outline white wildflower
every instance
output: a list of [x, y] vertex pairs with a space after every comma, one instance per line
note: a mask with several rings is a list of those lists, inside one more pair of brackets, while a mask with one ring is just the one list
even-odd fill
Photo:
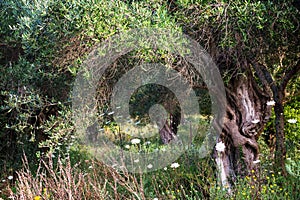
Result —
[[11, 180], [13, 179], [13, 176], [8, 176], [8, 179]]
[[180, 165], [177, 163], [172, 163], [170, 167], [173, 168], [178, 168]]
[[154, 198], [153, 200], [158, 200], [158, 198]]
[[134, 160], [135, 163], [138, 163], [139, 161], [139, 159]]
[[216, 145], [216, 150], [219, 152], [224, 152], [225, 148], [225, 144], [221, 141], [222, 142], [218, 142]]
[[153, 168], [153, 166], [154, 165], [150, 164], [148, 165], [147, 166], [148, 170], [149, 169]]
[[298, 122], [297, 121], [296, 119], [288, 119], [287, 122], [290, 123], [294, 124]]
[[93, 169], [93, 166], [90, 166], [87, 168], [92, 169]]
[[261, 121], [257, 119], [250, 121], [255, 124], [259, 123]]
[[255, 164], [260, 163], [260, 160], [256, 160], [252, 162]]
[[148, 145], [152, 143], [150, 141], [146, 141], [145, 144]]
[[275, 101], [273, 99], [272, 101], [268, 101], [267, 104], [269, 106], [275, 105]]
[[164, 167], [165, 172], [167, 169], [167, 167]]
[[130, 144], [129, 146], [128, 144], [124, 146], [127, 150], [128, 149], [130, 148]]
[[137, 138], [133, 139], [131, 141], [132, 144], [139, 144], [141, 140]]

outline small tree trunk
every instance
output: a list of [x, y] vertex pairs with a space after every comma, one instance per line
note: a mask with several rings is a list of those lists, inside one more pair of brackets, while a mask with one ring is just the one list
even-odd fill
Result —
[[276, 143], [275, 160], [275, 164], [278, 170], [279, 170], [284, 174], [282, 175], [286, 175], [285, 165], [286, 151], [285, 143], [284, 124], [284, 108], [282, 104], [283, 100], [283, 95], [278, 95], [278, 98], [275, 98], [276, 103], [274, 108], [275, 112], [275, 118], [276, 138]]
[[173, 131], [171, 126], [167, 123], [166, 122], [162, 129], [161, 128], [159, 132], [160, 134], [161, 139], [163, 143], [163, 144], [167, 144], [171, 142], [172, 141], [176, 141], [177, 139], [176, 133]]
[[171, 142], [171, 141], [175, 141], [177, 140], [177, 136], [176, 136], [179, 123], [180, 118], [180, 114], [176, 113], [175, 112], [176, 116], [173, 116], [173, 114], [169, 114], [169, 119], [165, 120], [167, 121], [162, 121], [158, 126], [162, 128], [159, 130], [161, 141], [162, 139], [163, 144], [167, 144]]

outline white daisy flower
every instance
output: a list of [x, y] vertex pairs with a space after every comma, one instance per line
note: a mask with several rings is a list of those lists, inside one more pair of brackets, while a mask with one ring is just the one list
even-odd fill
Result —
[[180, 165], [177, 163], [172, 163], [170, 167], [173, 168], [178, 168]]
[[224, 152], [225, 148], [225, 144], [221, 141], [222, 142], [218, 142], [216, 145], [216, 147], [215, 147], [218, 152]]
[[13, 176], [8, 176], [8, 179], [11, 180], [13, 179]]
[[153, 168], [153, 166], [154, 165], [150, 164], [148, 165], [147, 166], [148, 170], [149, 169]]
[[266, 104], [269, 106], [271, 106], [275, 105], [275, 101], [273, 99], [272, 101], [268, 101]]
[[255, 164], [260, 163], [260, 160], [256, 160], [252, 162]]
[[294, 124], [298, 122], [297, 121], [296, 119], [288, 119], [287, 122], [290, 123]]
[[132, 139], [131, 142], [133, 144], [138, 144], [142, 141], [140, 139], [136, 138], [134, 139]]
[[124, 146], [127, 150], [128, 149], [130, 148], [130, 144], [129, 146], [128, 144]]

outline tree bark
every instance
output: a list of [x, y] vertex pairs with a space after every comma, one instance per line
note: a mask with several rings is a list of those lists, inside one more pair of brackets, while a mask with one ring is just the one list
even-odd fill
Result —
[[278, 98], [278, 103], [277, 101], [274, 108], [275, 112], [275, 116], [276, 142], [275, 161], [275, 165], [277, 166], [278, 170], [282, 172], [284, 176], [285, 175], [286, 175], [285, 163], [286, 155], [285, 139], [284, 126], [284, 108], [282, 104], [283, 100], [283, 95], [280, 95]]
[[226, 176], [231, 178], [233, 182], [237, 176], [246, 176], [252, 169], [256, 169], [255, 161], [259, 159], [259, 149], [257, 141], [258, 138], [263, 129], [265, 123], [269, 120], [271, 113], [271, 106], [266, 105], [270, 98], [268, 95], [258, 87], [252, 76], [245, 76], [241, 75], [233, 79], [229, 85], [231, 86], [227, 88], [227, 105], [226, 114], [224, 122], [224, 125], [220, 139], [225, 143], [225, 152], [222, 152], [221, 158]]

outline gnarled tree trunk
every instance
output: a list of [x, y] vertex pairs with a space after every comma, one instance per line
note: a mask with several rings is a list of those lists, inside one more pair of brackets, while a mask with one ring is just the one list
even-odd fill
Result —
[[[217, 163], [220, 162], [220, 157], [223, 167], [222, 172], [225, 173], [227, 178], [230, 177], [234, 180], [237, 175], [244, 176], [249, 172], [256, 167], [255, 161], [259, 159], [259, 149], [257, 141], [258, 137], [262, 131], [265, 123], [267, 122], [271, 114], [271, 106], [267, 106], [267, 101], [270, 100], [269, 96], [262, 91], [257, 85], [252, 76], [245, 76], [241, 75], [241, 76], [234, 78], [227, 89], [227, 105], [226, 114], [224, 122], [224, 125], [220, 139], [225, 143], [225, 151], [221, 153], [221, 155], [216, 158]], [[223, 186], [224, 184], [224, 180], [222, 180]]]

